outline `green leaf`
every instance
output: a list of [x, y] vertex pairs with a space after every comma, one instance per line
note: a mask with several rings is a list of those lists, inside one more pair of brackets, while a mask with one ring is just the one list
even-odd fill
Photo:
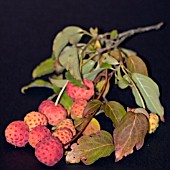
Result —
[[83, 87], [83, 83], [82, 85], [81, 81], [77, 80], [71, 75], [69, 71], [68, 72], [67, 71], [65, 75], [67, 80], [69, 80], [69, 82], [75, 86], [82, 87]]
[[65, 67], [67, 71], [69, 71], [72, 76], [76, 79], [82, 81], [81, 75], [80, 72], [79, 60], [77, 48], [75, 47], [67, 46], [69, 47], [66, 47], [63, 51], [60, 56], [60, 59], [59, 60], [61, 64]]
[[104, 103], [102, 107], [103, 107], [103, 110], [106, 116], [110, 118], [112, 120], [114, 127], [118, 127], [117, 126], [123, 117], [125, 116], [126, 112], [123, 106], [119, 103], [115, 101], [110, 101], [105, 103]]
[[64, 92], [61, 97], [59, 102], [60, 102], [61, 105], [64, 106], [64, 107], [67, 111], [68, 115], [70, 112], [73, 101], [67, 94], [68, 93]]
[[32, 76], [34, 79], [38, 77], [40, 77], [44, 75], [50, 74], [50, 73], [54, 72], [54, 65], [55, 61], [54, 58], [49, 58], [39, 64], [33, 71]]
[[53, 88], [52, 84], [46, 81], [39, 79], [36, 80], [25, 86], [21, 88], [21, 92], [24, 93], [26, 93], [24, 92], [30, 88], [37, 87], [44, 87], [48, 88], [53, 89]]
[[139, 57], [135, 55], [132, 55], [128, 57], [126, 61], [127, 69], [132, 73], [138, 73], [148, 76], [148, 73], [146, 65], [143, 60]]
[[126, 75], [123, 76], [123, 77], [119, 79], [118, 83], [118, 87], [122, 89], [123, 89], [127, 88], [130, 84], [128, 80]]
[[148, 120], [144, 114], [140, 113], [127, 112], [126, 114], [119, 123], [119, 124], [115, 129], [113, 133], [115, 148], [115, 152], [116, 162], [122, 159], [123, 157], [133, 153], [133, 148], [136, 146], [137, 151], [138, 150], [142, 147], [144, 143], [144, 139], [149, 127], [149, 123]]
[[[137, 88], [132, 87], [131, 90], [132, 88], [132, 93], [135, 98], [135, 101], [138, 106], [143, 107], [143, 104], [139, 95], [136, 89]], [[142, 99], [143, 101], [143, 98]]]
[[83, 117], [87, 117], [98, 110], [102, 104], [102, 102], [101, 101], [96, 99], [93, 99], [89, 101], [86, 106], [83, 112]]
[[102, 56], [102, 61], [103, 63], [107, 63], [113, 65], [118, 65], [119, 63], [115, 58], [111, 56], [107, 53], [104, 53]]
[[91, 60], [90, 60], [86, 63], [85, 62], [88, 60], [83, 60], [83, 64], [84, 62], [85, 64], [82, 66], [82, 74], [86, 74], [90, 72], [93, 68], [95, 64], [95, 61]]
[[[89, 136], [83, 136], [78, 139], [77, 144], [73, 144], [73, 146], [71, 146], [72, 150], [66, 154], [66, 162], [71, 163], [79, 163], [80, 161], [80, 160], [86, 165], [90, 165], [92, 164], [100, 158], [110, 156], [111, 154], [114, 150], [113, 139], [110, 133], [106, 132], [108, 131], [101, 130], [95, 134], [93, 134]], [[73, 158], [75, 159], [72, 159]]]
[[159, 98], [160, 94], [158, 85], [150, 78], [144, 75], [136, 73], [133, 73], [132, 76], [132, 78], [139, 90], [142, 96], [145, 101], [147, 107], [151, 112], [156, 113], [160, 116], [161, 120], [164, 121], [164, 109], [160, 102]]

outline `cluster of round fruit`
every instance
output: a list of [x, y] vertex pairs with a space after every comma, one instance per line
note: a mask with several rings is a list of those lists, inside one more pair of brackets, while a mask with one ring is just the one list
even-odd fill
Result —
[[[6, 141], [11, 144], [18, 147], [24, 147], [28, 142], [35, 150], [35, 155], [39, 161], [48, 166], [52, 166], [56, 164], [63, 157], [64, 151], [68, 146], [68, 144], [76, 134], [76, 130], [73, 121], [79, 119], [83, 117], [83, 111], [86, 105], [88, 100], [94, 95], [94, 87], [92, 82], [88, 80], [84, 80], [84, 84], [88, 87], [86, 88], [82, 88], [74, 85], [69, 82], [67, 85], [66, 90], [67, 94], [73, 99], [73, 103], [71, 107], [70, 115], [68, 115], [64, 107], [60, 104], [55, 105], [53, 101], [49, 100], [45, 100], [38, 106], [38, 111], [34, 111], [30, 112], [25, 115], [24, 120], [17, 120], [12, 122], [6, 127], [5, 132]], [[55, 126], [55, 130], [50, 130], [47, 125]]]

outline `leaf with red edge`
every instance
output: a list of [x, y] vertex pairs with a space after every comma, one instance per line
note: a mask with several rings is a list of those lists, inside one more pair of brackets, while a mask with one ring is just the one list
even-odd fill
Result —
[[90, 101], [89, 101], [86, 106], [83, 113], [83, 117], [87, 117], [98, 110], [102, 104], [102, 102], [100, 100], [94, 99]]
[[123, 157], [133, 153], [133, 149], [136, 145], [136, 149], [138, 150], [142, 147], [144, 143], [144, 139], [146, 134], [148, 130], [149, 125], [147, 117], [143, 114], [141, 113], [127, 112], [125, 116], [122, 119], [119, 124], [115, 129], [113, 133], [115, 148], [115, 155], [116, 159], [115, 160], [116, 162], [122, 159]]

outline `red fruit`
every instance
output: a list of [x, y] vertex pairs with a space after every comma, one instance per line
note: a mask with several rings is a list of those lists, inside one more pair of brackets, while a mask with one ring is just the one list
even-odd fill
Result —
[[49, 124], [54, 126], [58, 124], [61, 121], [65, 119], [66, 119], [67, 113], [65, 109], [59, 104], [56, 106], [55, 107], [55, 103], [52, 101], [48, 100], [44, 100], [40, 105], [38, 109], [40, 113], [45, 114], [48, 120], [48, 122]]
[[46, 137], [47, 137], [51, 136], [51, 132], [50, 131], [46, 126], [39, 125], [37, 126], [30, 131], [32, 132], [29, 132], [29, 144], [34, 148], [35, 148], [36, 144]]
[[18, 147], [23, 147], [27, 144], [28, 140], [29, 130], [28, 126], [23, 122], [25, 121], [16, 120], [18, 121], [14, 121], [9, 124], [5, 130], [5, 133], [6, 141], [11, 144]]
[[52, 134], [52, 136], [56, 137], [63, 143], [61, 144], [66, 144], [71, 141], [71, 140], [73, 136], [73, 135], [70, 129], [66, 128], [61, 128], [63, 129], [56, 129]]
[[67, 85], [66, 90], [67, 94], [73, 99], [75, 100], [78, 99], [89, 100], [94, 94], [94, 86], [92, 81], [85, 79], [83, 81], [87, 88], [83, 88], [76, 86], [75, 86], [69, 82]]
[[62, 120], [62, 121], [57, 124], [56, 129], [59, 129], [66, 128], [70, 129], [74, 137], [75, 133], [76, 135], [76, 130], [73, 124], [73, 121], [72, 120], [67, 118], [67, 119]]
[[27, 114], [26, 115], [24, 118], [24, 121], [29, 127], [30, 132], [34, 127], [35, 127], [39, 125], [43, 125], [46, 126], [47, 124], [47, 120], [46, 116], [38, 112], [33, 111], [31, 112], [30, 112]]
[[52, 166], [59, 162], [60, 160], [63, 156], [63, 152], [64, 152], [62, 144], [59, 140], [58, 138], [54, 137], [50, 136], [52, 137], [47, 137], [45, 138], [36, 145], [35, 150], [35, 155], [39, 161], [48, 166]]
[[71, 118], [76, 120], [82, 118], [83, 116], [83, 112], [86, 105], [87, 105], [87, 101], [85, 100], [75, 100], [72, 105], [71, 108]]

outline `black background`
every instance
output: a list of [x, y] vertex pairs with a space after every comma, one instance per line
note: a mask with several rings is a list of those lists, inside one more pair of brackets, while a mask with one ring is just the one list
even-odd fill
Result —
[[[154, 169], [159, 170], [170, 170], [170, 165], [169, 161], [170, 157], [170, 132], [169, 99], [170, 95], [169, 84], [169, 75], [170, 43], [169, 39], [170, 35], [170, 11], [170, 2], [167, 0], [107, 0], [103, 1], [73, 0], [20, 0], [0, 0], [0, 170], [18, 170], [22, 169], [29, 170], [45, 170], [49, 169], [72, 170], [78, 169], [82, 170], [87, 169], [93, 170], [97, 169], [120, 170], [150, 170]], [[103, 158], [99, 160], [92, 165], [86, 166], [82, 164], [72, 165], [67, 165], [63, 160], [53, 167], [48, 167], [37, 161], [34, 155], [34, 150], [28, 145], [24, 148], [15, 148], [5, 142], [4, 133], [5, 127], [11, 122], [15, 120], [22, 119], [28, 111], [36, 110], [41, 101], [50, 95], [51, 91], [44, 89], [29, 89], [25, 95], [21, 94], [20, 90], [23, 85], [28, 84], [31, 80], [31, 72], [34, 67], [42, 61], [51, 55], [51, 49], [54, 37], [57, 33], [66, 26], [72, 25], [76, 25], [86, 29], [93, 27], [98, 27], [101, 33], [115, 29], [122, 31], [129, 29], [159, 23], [161, 20], [165, 23], [161, 30], [137, 35], [129, 39], [123, 46], [132, 49], [138, 52], [138, 53], [148, 65], [150, 76], [157, 82], [160, 87], [161, 95], [161, 101], [165, 108], [165, 123], [161, 123], [159, 129], [152, 135], [148, 135], [145, 140], [145, 143], [142, 149], [127, 157], [117, 163], [114, 162], [114, 154], [107, 158]], [[108, 98], [122, 102], [123, 104], [133, 106], [133, 98], [131, 99], [130, 93], [125, 91], [121, 92], [115, 87], [110, 90]], [[101, 125], [108, 130], [112, 130], [110, 124], [105, 122]]]

